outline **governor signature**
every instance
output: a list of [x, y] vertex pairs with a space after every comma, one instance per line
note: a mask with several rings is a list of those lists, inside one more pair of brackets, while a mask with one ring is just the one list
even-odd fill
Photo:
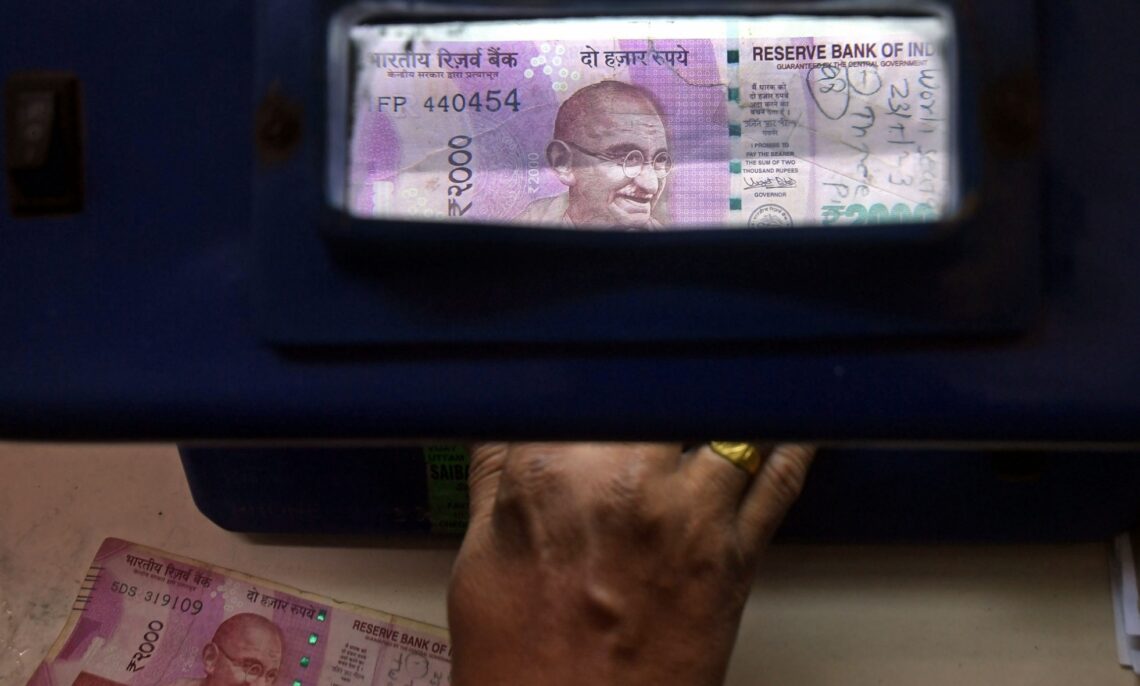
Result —
[[779, 176], [759, 179], [752, 177], [745, 177], [746, 184], [745, 189], [748, 190], [760, 188], [769, 190], [774, 189], [786, 189], [795, 188], [797, 184], [796, 180], [792, 177], [777, 177]]

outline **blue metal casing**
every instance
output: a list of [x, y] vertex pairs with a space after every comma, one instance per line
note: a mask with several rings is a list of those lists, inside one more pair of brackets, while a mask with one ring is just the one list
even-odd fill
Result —
[[[1140, 443], [1140, 240], [1134, 217], [1137, 93], [1127, 85], [1140, 67], [1119, 55], [1140, 15], [1134, 2], [950, 3], [959, 22], [964, 166], [970, 211], [946, 230], [909, 241], [892, 231], [858, 240], [821, 233], [753, 239], [736, 234], [566, 237], [494, 231], [456, 251], [438, 247], [454, 227], [372, 226], [362, 237], [322, 202], [326, 18], [340, 5], [322, 2], [213, 0], [203, 3], [7, 3], [0, 33], [0, 77], [42, 68], [79, 76], [85, 125], [86, 195], [82, 213], [48, 218], [0, 218], [0, 434], [11, 438], [162, 439], [385, 439], [512, 437], [701, 439], [709, 436], [860, 440]], [[297, 147], [280, 159], [254, 152], [270, 93], [302, 115]], [[525, 290], [543, 273], [495, 269], [520, 257], [575, 276], [562, 286]], [[636, 255], [660, 258], [651, 267], [621, 270]], [[553, 14], [570, 11], [554, 3], [526, 11]], [[574, 13], [603, 7], [579, 3]]]

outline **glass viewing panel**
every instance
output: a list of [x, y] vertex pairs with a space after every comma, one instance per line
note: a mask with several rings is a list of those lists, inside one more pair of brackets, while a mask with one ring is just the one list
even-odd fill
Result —
[[952, 21], [947, 17], [778, 16], [555, 19], [378, 25], [362, 22], [347, 31], [352, 78], [343, 97], [350, 98], [339, 166], [347, 163], [341, 204], [352, 215], [364, 218], [511, 223], [536, 227], [637, 230], [724, 228], [848, 227], [936, 221], [953, 211], [957, 201]]

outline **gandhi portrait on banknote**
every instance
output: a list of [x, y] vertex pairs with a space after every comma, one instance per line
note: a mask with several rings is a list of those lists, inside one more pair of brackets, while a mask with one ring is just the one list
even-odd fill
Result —
[[661, 109], [646, 90], [626, 82], [606, 80], [581, 88], [561, 104], [556, 116], [552, 139], [546, 148], [546, 161], [567, 190], [562, 194], [533, 201], [515, 221], [544, 225], [607, 228], [643, 231], [663, 228], [660, 203], [673, 162], [668, 147], [668, 133]]
[[244, 684], [256, 684], [260, 686], [270, 686], [276, 680], [281, 665], [284, 643], [282, 630], [271, 621], [254, 613], [240, 613], [229, 618], [218, 626], [211, 641], [202, 648], [202, 665], [205, 675], [197, 678], [186, 678], [173, 682], [168, 686], [240, 686]]

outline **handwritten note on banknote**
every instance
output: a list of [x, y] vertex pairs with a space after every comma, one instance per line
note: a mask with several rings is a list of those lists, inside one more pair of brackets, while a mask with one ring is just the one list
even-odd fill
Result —
[[450, 683], [450, 645], [446, 629], [347, 604], [116, 539], [106, 539], [98, 551], [64, 629], [29, 682], [29, 686], [225, 686], [445, 686]]
[[935, 221], [952, 211], [956, 199], [950, 23], [938, 17], [771, 17], [569, 19], [357, 26], [350, 32], [355, 58], [347, 197], [348, 210], [357, 216], [512, 223], [541, 227], [608, 229], [847, 227]]

